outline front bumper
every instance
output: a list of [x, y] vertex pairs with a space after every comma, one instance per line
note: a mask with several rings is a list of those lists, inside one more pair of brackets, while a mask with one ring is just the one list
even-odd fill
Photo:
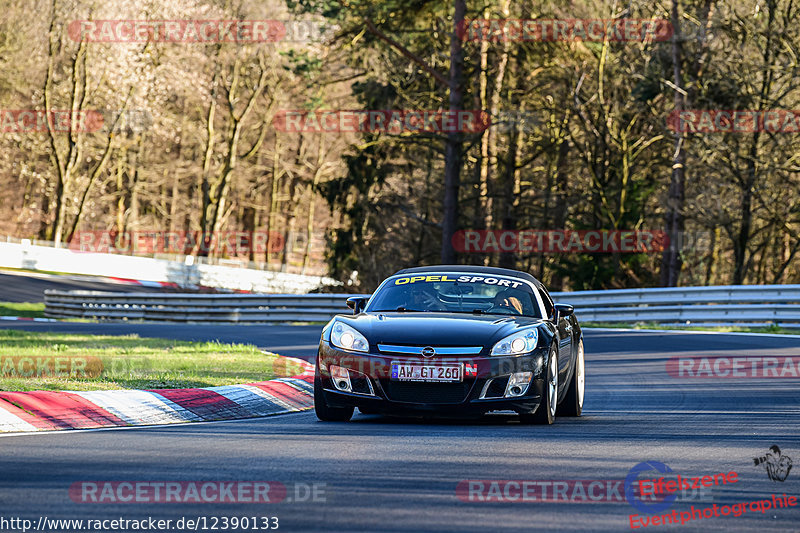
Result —
[[[544, 380], [546, 347], [540, 347], [529, 354], [510, 357], [482, 356], [437, 356], [431, 359], [391, 353], [356, 353], [339, 350], [323, 339], [320, 345], [317, 362], [317, 374], [327, 404], [332, 407], [357, 407], [370, 412], [399, 415], [436, 414], [446, 416], [479, 416], [491, 411], [514, 411], [518, 413], [532, 413], [539, 407], [545, 385]], [[427, 364], [450, 363], [463, 363], [464, 382], [442, 383], [412, 382], [391, 380], [391, 362], [423, 362]], [[506, 378], [516, 372], [532, 372], [532, 379], [526, 391], [520, 396], [504, 397]], [[339, 391], [333, 382], [330, 370], [332, 364], [348, 369], [353, 383], [353, 392]]]

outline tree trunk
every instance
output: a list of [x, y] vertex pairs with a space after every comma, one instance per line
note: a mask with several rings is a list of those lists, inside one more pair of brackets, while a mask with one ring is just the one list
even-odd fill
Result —
[[[51, 121], [47, 119], [47, 129], [51, 152], [50, 159], [56, 171], [57, 179], [55, 188], [54, 219], [46, 237], [55, 241], [55, 247], [60, 247], [66, 222], [67, 201], [75, 168], [82, 161], [81, 150], [81, 131], [70, 130], [66, 136], [67, 148], [64, 154], [60, 153]], [[86, 41], [82, 40], [71, 60], [71, 88], [69, 109], [74, 114], [84, 110], [86, 99]], [[56, 35], [56, 0], [52, 2], [52, 15], [49, 31], [48, 66], [43, 89], [45, 114], [57, 108], [52, 101], [52, 87], [56, 57], [59, 49], [60, 37]]]
[[[491, 229], [492, 223], [492, 207], [490, 182], [489, 177], [490, 155], [489, 149], [492, 130], [491, 128], [481, 132], [480, 160], [476, 168], [478, 175], [479, 191], [475, 221], [475, 229], [482, 228]], [[488, 63], [489, 39], [482, 39], [480, 45], [479, 95], [479, 109], [489, 109], [488, 97]], [[495, 118], [493, 114], [491, 118], [493, 122]], [[488, 17], [488, 12], [484, 14]]]
[[127, 220], [127, 226], [133, 230], [139, 229], [139, 223], [138, 216], [140, 211], [139, 206], [140, 161], [144, 147], [144, 135], [140, 135], [138, 142], [132, 155], [132, 162], [129, 168], [130, 192], [130, 205]]
[[[458, 201], [462, 160], [462, 136], [460, 132], [448, 132], [445, 150], [445, 168], [442, 231], [442, 239], [441, 260], [443, 264], [454, 264], [456, 259], [455, 252], [452, 242], [458, 223]], [[451, 37], [451, 48], [449, 86], [449, 110], [451, 114], [457, 114], [462, 108], [463, 95], [461, 86], [463, 71], [463, 49], [459, 29], [463, 23], [466, 10], [465, 0], [454, 0], [454, 25]]]
[[[519, 190], [520, 186], [519, 171], [517, 167], [520, 151], [522, 131], [512, 131], [506, 155], [506, 161], [503, 179], [503, 211], [501, 215], [502, 230], [517, 230], [517, 214], [516, 210], [519, 203]], [[503, 251], [499, 254], [499, 267], [516, 269], [516, 253]]]
[[323, 170], [325, 151], [324, 139], [321, 137], [319, 142], [317, 162], [312, 181], [308, 188], [308, 193], [309, 199], [306, 223], [306, 244], [303, 256], [301, 274], [305, 274], [310, 262], [314, 224], [314, 218], [315, 214], [317, 189]]
[[272, 257], [271, 250], [273, 243], [272, 236], [276, 226], [275, 219], [277, 215], [278, 203], [278, 195], [280, 188], [280, 181], [283, 173], [279, 167], [281, 146], [280, 139], [276, 137], [274, 146], [272, 171], [271, 175], [270, 184], [269, 209], [267, 215], [267, 230], [268, 240], [267, 249], [265, 253], [265, 260], [268, 268]]
[[118, 195], [116, 209], [116, 230], [118, 235], [124, 234], [126, 227], [126, 185], [124, 179], [124, 168], [127, 157], [127, 149], [123, 146], [117, 161], [116, 176], [116, 190]]
[[746, 261], [747, 255], [747, 247], [750, 237], [752, 221], [752, 204], [754, 188], [757, 177], [757, 172], [755, 165], [758, 149], [759, 132], [753, 134], [743, 188], [743, 193], [740, 205], [741, 224], [737, 235], [734, 242], [734, 263], [733, 284], [738, 285], [743, 283], [746, 275], [747, 267]]
[[[562, 138], [559, 144], [557, 162], [556, 160], [554, 212], [552, 229], [557, 230], [561, 230], [565, 229], [567, 218], [567, 212], [568, 208], [567, 195], [569, 188], [569, 176], [568, 159], [570, 147], [568, 139]], [[552, 291], [559, 291], [563, 290], [564, 280], [562, 273], [556, 269], [551, 275], [550, 286]], [[539, 274], [541, 280], [545, 278], [544, 265], [543, 261]], [[543, 253], [541, 257], [546, 257]]]
[[129, 99], [133, 92], [133, 87], [131, 89], [122, 110], [117, 116], [114, 122], [111, 126], [107, 138], [107, 143], [100, 161], [96, 165], [90, 173], [87, 185], [83, 192], [71, 227], [66, 239], [67, 242], [71, 241], [73, 236], [77, 229], [81, 220], [87, 198], [93, 185], [102, 172], [103, 172], [113, 150], [114, 133], [121, 117], [125, 114], [128, 106]]
[[[684, 217], [683, 210], [685, 195], [685, 170], [686, 156], [684, 148], [685, 137], [679, 125], [675, 134], [671, 179], [667, 204], [667, 212], [665, 216], [665, 232], [669, 238], [669, 245], [662, 255], [661, 272], [661, 285], [667, 287], [673, 287], [677, 286], [682, 263], [680, 252], [680, 241], [684, 228]], [[672, 0], [671, 17], [672, 26], [675, 30], [672, 44], [673, 82], [676, 87], [674, 97], [674, 112], [679, 115], [684, 108], [685, 99], [683, 94], [682, 67], [683, 52], [679, 27], [678, 0]]]
[[[745, 177], [742, 185], [743, 193], [740, 206], [741, 222], [740, 229], [734, 241], [734, 265], [733, 284], [738, 285], [744, 282], [749, 264], [747, 260], [747, 246], [750, 238], [752, 222], [752, 201], [759, 173], [757, 167], [758, 148], [761, 136], [761, 132], [757, 129], [752, 133], [750, 148], [746, 162]], [[772, 65], [773, 28], [775, 16], [775, 2], [765, 2], [767, 20], [766, 33], [766, 42], [762, 52], [763, 63], [766, 70], [762, 77], [757, 109], [765, 109], [768, 105], [768, 98], [772, 86], [774, 71], [778, 65]]]
[[[517, 210], [520, 179], [518, 165], [522, 141], [522, 129], [518, 120], [512, 120], [509, 135], [509, 143], [505, 153], [503, 173], [501, 177], [502, 189], [502, 200], [499, 206], [500, 210], [498, 216], [503, 230], [517, 230]], [[508, 49], [505, 45], [492, 99], [492, 112], [496, 113], [499, 108], [500, 96], [503, 80], [506, 75], [506, 67], [508, 60]], [[510, 79], [515, 83], [515, 94], [520, 94], [523, 82], [522, 78], [519, 74], [519, 56], [511, 65]], [[516, 253], [502, 251], [499, 256], [498, 266], [506, 268], [516, 268]], [[492, 137], [490, 144], [490, 154], [493, 159], [497, 160], [497, 144], [496, 137]], [[512, 96], [510, 100], [511, 107], [517, 110], [521, 108], [521, 103], [516, 96]], [[508, 17], [509, 13], [508, 1], [504, 3], [504, 16]]]

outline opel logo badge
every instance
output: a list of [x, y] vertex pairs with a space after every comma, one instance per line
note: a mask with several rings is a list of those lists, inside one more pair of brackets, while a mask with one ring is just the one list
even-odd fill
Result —
[[430, 346], [427, 346], [422, 349], [421, 354], [425, 357], [429, 358], [435, 356], [436, 352], [434, 348]]

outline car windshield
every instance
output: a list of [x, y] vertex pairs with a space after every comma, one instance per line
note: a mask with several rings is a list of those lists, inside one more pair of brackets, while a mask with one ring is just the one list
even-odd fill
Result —
[[392, 278], [380, 288], [371, 301], [366, 311], [371, 312], [442, 312], [492, 314], [541, 318], [540, 310], [534, 293], [529, 284], [518, 279], [486, 274], [428, 274], [406, 275]]

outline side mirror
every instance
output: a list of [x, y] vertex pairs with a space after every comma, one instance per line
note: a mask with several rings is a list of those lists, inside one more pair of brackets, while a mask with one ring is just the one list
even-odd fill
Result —
[[366, 304], [368, 298], [363, 297], [359, 296], [349, 297], [346, 301], [348, 308], [352, 309], [354, 315], [358, 314], [362, 311]]
[[568, 317], [574, 313], [574, 306], [567, 304], [555, 304], [554, 321], [558, 321], [561, 317]]

